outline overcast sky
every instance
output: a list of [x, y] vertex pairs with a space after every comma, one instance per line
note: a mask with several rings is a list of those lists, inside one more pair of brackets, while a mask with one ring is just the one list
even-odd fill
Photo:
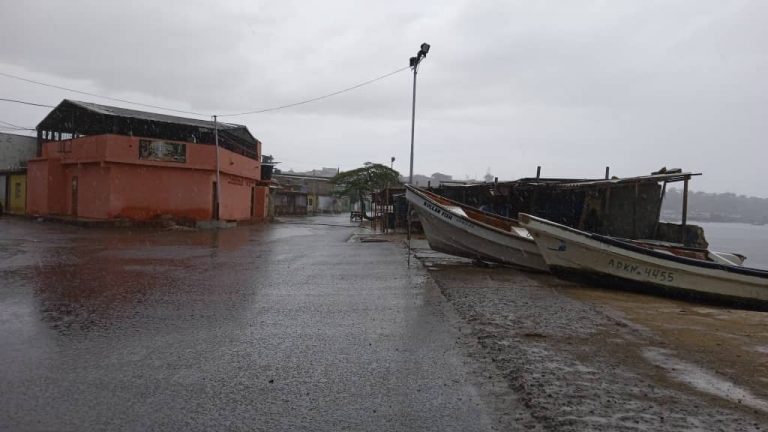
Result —
[[[0, 71], [104, 95], [204, 113], [232, 113], [286, 104], [338, 90], [406, 66], [423, 41], [433, 46], [418, 75], [415, 172], [429, 175], [437, 171], [462, 179], [483, 176], [488, 170], [502, 180], [534, 175], [538, 164], [546, 177], [601, 177], [606, 165], [617, 176], [644, 175], [665, 165], [705, 173], [692, 183], [691, 189], [768, 197], [768, 183], [763, 176], [768, 158], [768, 0], [594, 1], [285, 1], [0, 1]], [[223, 119], [246, 125], [285, 169], [304, 170], [323, 167], [354, 168], [367, 161], [386, 163], [396, 156], [395, 168], [407, 175], [409, 158], [412, 75], [408, 70], [343, 95], [281, 111]], [[134, 107], [0, 77], [0, 96], [54, 105], [64, 98]], [[49, 110], [0, 102], [0, 121], [34, 127]]]

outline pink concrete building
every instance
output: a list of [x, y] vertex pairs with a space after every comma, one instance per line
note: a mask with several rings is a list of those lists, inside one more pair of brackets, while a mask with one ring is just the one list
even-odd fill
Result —
[[268, 181], [261, 178], [261, 142], [252, 136], [245, 126], [219, 123], [217, 128], [219, 137], [218, 160], [221, 185], [216, 184], [217, 149], [213, 122], [158, 114], [67, 100], [63, 100], [38, 126], [38, 157], [28, 162], [27, 209], [28, 215], [56, 215], [93, 219], [120, 219], [147, 220], [168, 216], [181, 220], [195, 221], [217, 219], [217, 202], [219, 219], [239, 221], [262, 220], [267, 216]]

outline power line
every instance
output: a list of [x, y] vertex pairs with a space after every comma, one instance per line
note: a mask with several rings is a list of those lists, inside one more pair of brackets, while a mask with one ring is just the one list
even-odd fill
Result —
[[1, 101], [16, 103], [34, 106], [50, 108], [55, 108], [54, 106], [50, 105], [35, 103], [24, 101], [14, 99], [0, 98], [0, 102]]
[[0, 131], [8, 132], [19, 131], [34, 131], [37, 129], [33, 128], [30, 128], [14, 126], [6, 126], [4, 125], [9, 125], [9, 123], [0, 121], [0, 123], [4, 124], [0, 124]]
[[0, 120], [0, 123], [7, 126], [6, 129], [9, 127], [12, 128], [19, 129], [30, 130], [30, 128], [27, 128], [20, 126], [7, 122]]
[[[410, 66], [407, 66], [369, 80], [362, 82], [350, 87], [339, 90], [320, 96], [284, 105], [237, 113], [226, 114], [218, 115], [218, 117], [231, 117], [269, 112], [293, 107], [317, 101], [335, 96], [368, 85], [396, 74], [410, 68]], [[105, 96], [33, 80], [3, 72], [0, 72], [1, 76], [39, 85], [71, 92], [114, 101], [145, 107], [180, 113], [206, 117], [210, 117], [210, 115], [189, 111], [180, 110], [154, 105]], [[54, 106], [34, 103], [12, 99], [0, 98], [0, 101], [11, 102], [50, 108], [54, 108]]]
[[199, 116], [207, 116], [209, 115], [190, 111], [186, 111], [154, 105], [131, 101], [123, 99], [100, 95], [93, 93], [68, 88], [60, 86], [37, 81], [22, 77], [2, 72], [0, 72], [0, 76], [4, 76], [10, 78], [47, 87], [58, 89], [89, 96], [96, 97], [119, 102], [140, 106], [164, 110], [174, 112]]
[[220, 117], [229, 117], [256, 114], [288, 108], [305, 104], [327, 98], [353, 90], [373, 83], [408, 69], [411, 67], [407, 66], [358, 84], [353, 86], [324, 95], [317, 97], [289, 104], [285, 105], [262, 109], [238, 113], [218, 115]]

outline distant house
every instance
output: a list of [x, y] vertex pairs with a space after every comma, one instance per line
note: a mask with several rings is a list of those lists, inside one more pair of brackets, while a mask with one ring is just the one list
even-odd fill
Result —
[[331, 178], [335, 176], [340, 172], [339, 168], [332, 168], [324, 167], [318, 170], [316, 169], [309, 171], [300, 172], [296, 172], [292, 170], [283, 173], [283, 174], [290, 175], [300, 176], [317, 177]]
[[431, 174], [431, 179], [437, 182], [449, 182], [453, 180], [452, 176], [451, 175], [443, 174], [438, 172]]
[[[33, 215], [59, 215], [80, 218], [107, 219], [120, 218], [144, 220], [167, 216], [178, 219], [199, 220], [219, 218], [225, 220], [257, 220], [266, 218], [268, 182], [261, 181], [261, 142], [252, 136], [245, 126], [219, 122], [217, 129], [213, 122], [69, 100], [63, 100], [37, 127], [39, 145], [37, 157], [28, 163], [28, 186], [27, 213]], [[217, 159], [220, 170], [220, 186], [216, 176]], [[215, 145], [216, 128], [218, 132], [219, 149]], [[218, 190], [222, 194], [217, 201]]]
[[[449, 182], [453, 181], [452, 176], [444, 174], [438, 172], [433, 174], [429, 177], [419, 174], [414, 174], [413, 179], [413, 185], [420, 187], [425, 187], [429, 186], [436, 187], [445, 182]], [[401, 176], [400, 178], [401, 182], [406, 183], [408, 182], [408, 176]]]
[[37, 139], [33, 137], [6, 133], [0, 133], [0, 213], [24, 214], [26, 206], [27, 182], [27, 161], [35, 157], [37, 153]]
[[334, 186], [328, 177], [322, 176], [313, 176], [282, 173], [273, 175], [275, 186], [272, 193], [272, 199], [275, 215], [330, 213], [338, 213], [349, 209], [349, 201], [333, 195]]

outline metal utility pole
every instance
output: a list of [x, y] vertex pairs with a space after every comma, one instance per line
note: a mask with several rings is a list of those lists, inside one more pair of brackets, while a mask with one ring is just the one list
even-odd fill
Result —
[[413, 176], [414, 154], [414, 146], [415, 124], [415, 114], [416, 92], [417, 68], [415, 65], [413, 68], [413, 87], [412, 110], [411, 135], [410, 158], [409, 179], [408, 183], [412, 185], [413, 183]]
[[430, 45], [426, 43], [422, 43], [420, 49], [415, 57], [410, 57], [410, 66], [413, 71], [413, 88], [412, 107], [411, 138], [409, 179], [408, 184], [413, 184], [414, 156], [414, 146], [415, 124], [416, 88], [417, 75], [418, 67], [422, 59], [425, 58], [430, 49]]
[[[426, 56], [430, 49], [430, 45], [426, 43], [422, 43], [416, 56], [410, 58], [410, 66], [413, 71], [413, 88], [412, 107], [411, 138], [409, 175], [408, 184], [413, 186], [414, 156], [415, 115], [416, 93], [416, 84], [418, 67], [420, 63]], [[411, 206], [409, 201], [408, 205], [407, 218], [408, 259], [407, 262], [410, 267], [411, 251]]]
[[214, 205], [214, 215], [216, 220], [220, 220], [220, 202], [221, 192], [220, 173], [219, 150], [218, 124], [216, 115], [213, 116], [214, 124], [215, 149], [216, 175], [216, 197]]

